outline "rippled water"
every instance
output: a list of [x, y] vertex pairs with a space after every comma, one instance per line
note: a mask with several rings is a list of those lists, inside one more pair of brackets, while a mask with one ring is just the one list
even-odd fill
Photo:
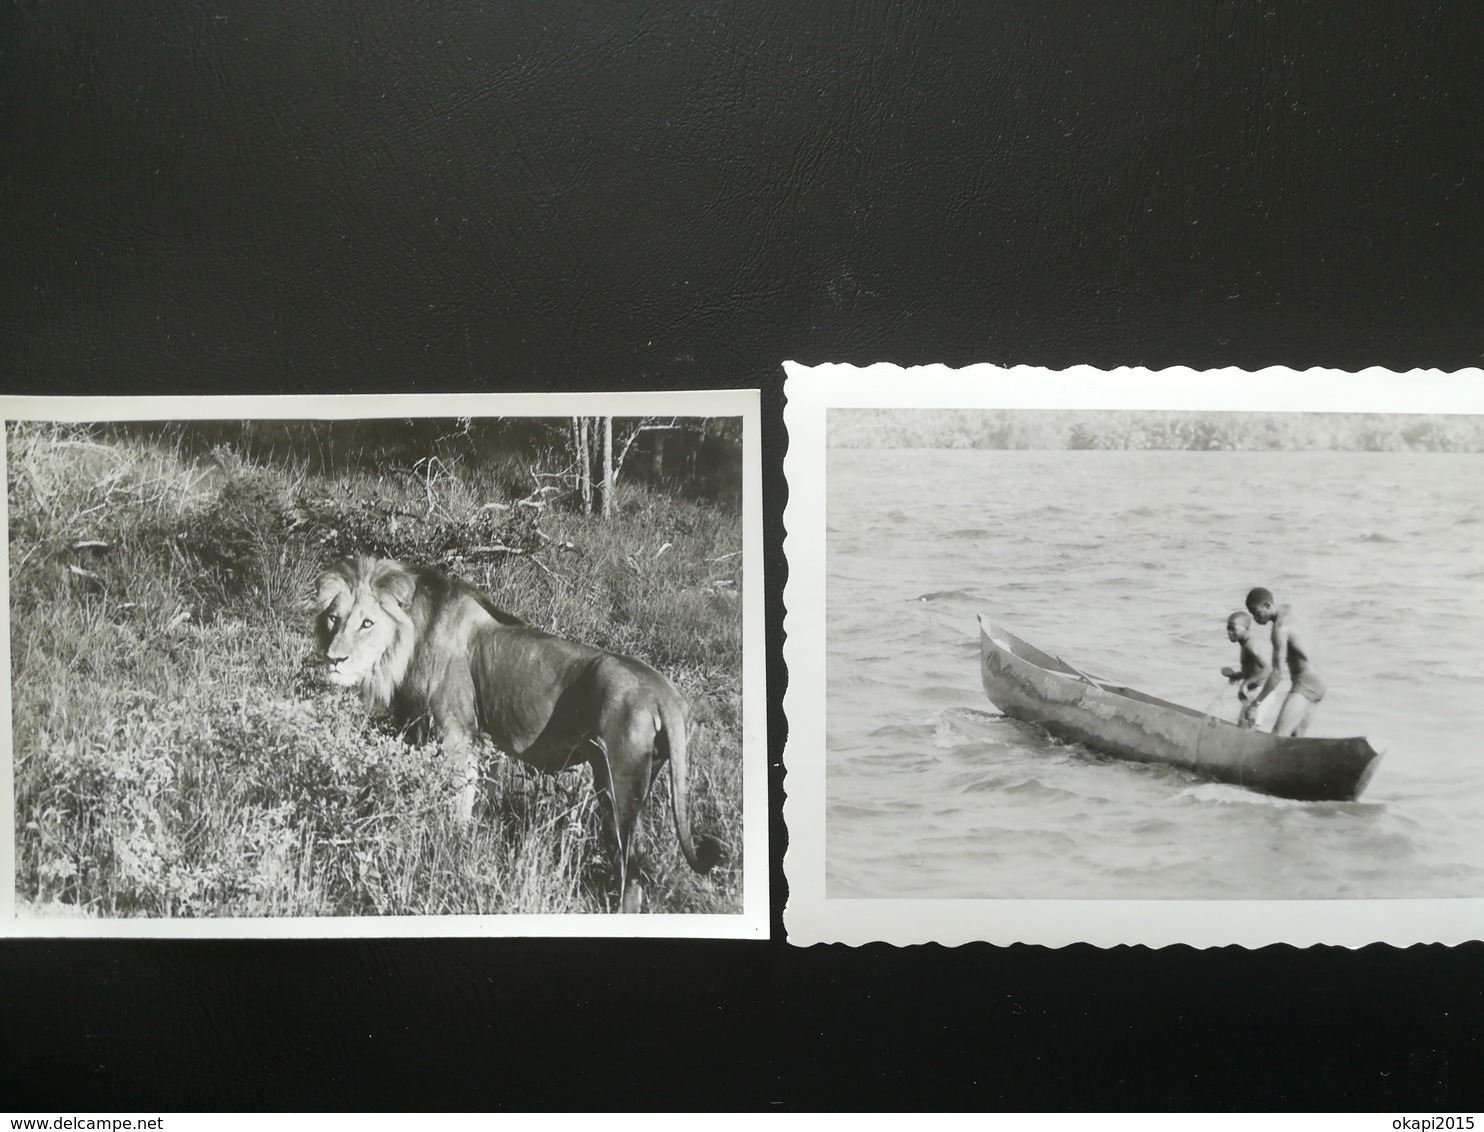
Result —
[[[828, 457], [827, 880], [830, 897], [1286, 898], [1484, 896], [1484, 457], [1401, 453], [1049, 452], [833, 449]], [[1365, 795], [1357, 803], [1296, 803], [1197, 779], [1180, 770], [1115, 761], [1051, 740], [1032, 726], [998, 718], [979, 685], [976, 613], [1098, 675], [1234, 719], [1236, 702], [1218, 669], [1237, 660], [1223, 623], [1253, 585], [1265, 585], [1296, 608], [1330, 693], [1317, 710], [1311, 735], [1366, 735], [1385, 756]]]

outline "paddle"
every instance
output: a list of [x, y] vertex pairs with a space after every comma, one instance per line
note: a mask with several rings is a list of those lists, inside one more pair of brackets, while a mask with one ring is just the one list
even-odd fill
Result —
[[1094, 687], [1102, 688], [1101, 683], [1074, 665], [1064, 659], [1063, 657], [1057, 656], [1056, 659], [1068, 669], [1090, 685]]
[[1214, 695], [1202, 713], [1203, 718], [1200, 730], [1197, 734], [1196, 741], [1192, 755], [1192, 760], [1198, 763], [1200, 747], [1206, 731], [1214, 728], [1219, 721], [1212, 716], [1211, 710], [1221, 696], [1229, 691], [1230, 680]]
[[1211, 708], [1214, 707], [1220, 697], [1229, 691], [1230, 684], [1229, 683], [1222, 687], [1212, 698], [1202, 713], [1205, 716], [1212, 716]]

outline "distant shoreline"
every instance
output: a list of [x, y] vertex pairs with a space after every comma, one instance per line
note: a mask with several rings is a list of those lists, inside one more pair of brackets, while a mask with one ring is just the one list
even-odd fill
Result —
[[1217, 412], [1148, 410], [871, 409], [831, 409], [828, 416], [828, 446], [832, 448], [920, 448], [1029, 450], [1323, 451], [1484, 453], [1484, 416], [1353, 413]]

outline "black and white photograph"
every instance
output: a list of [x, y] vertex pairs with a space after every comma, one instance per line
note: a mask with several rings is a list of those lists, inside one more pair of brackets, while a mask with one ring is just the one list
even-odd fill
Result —
[[[1110, 919], [1126, 904], [1260, 903], [1277, 909], [1404, 900], [1484, 905], [1484, 779], [1477, 757], [1484, 692], [1484, 414], [1475, 393], [1449, 411], [1426, 405], [1428, 382], [1394, 376], [1390, 400], [1368, 408], [1363, 385], [1322, 412], [1304, 405], [1304, 390], [1329, 384], [1307, 374], [1221, 376], [1203, 386], [1210, 408], [1139, 400], [1139, 376], [1062, 378], [1061, 404], [1034, 408], [1035, 382], [999, 373], [1031, 405], [955, 402], [967, 387], [921, 375], [883, 391], [899, 404], [831, 405], [829, 378], [791, 375], [790, 408], [817, 409], [819, 432], [795, 432], [791, 460], [823, 460], [823, 600], [789, 601], [790, 619], [822, 608], [823, 747], [801, 744], [794, 709], [811, 694], [790, 687], [789, 775], [823, 780], [822, 810], [809, 814], [790, 796], [791, 847], [811, 817], [822, 822], [823, 860], [793, 862], [822, 867], [822, 895], [832, 908], [873, 901], [1098, 902]], [[790, 501], [790, 570], [814, 571], [808, 521], [795, 521]], [[1124, 387], [1130, 408], [1100, 407]]]
[[14, 931], [26, 934], [235, 934], [519, 933], [743, 936], [766, 931], [766, 822], [743, 817], [762, 800], [756, 634], [756, 393], [298, 401], [6, 402], [10, 734], [7, 795], [13, 797]]

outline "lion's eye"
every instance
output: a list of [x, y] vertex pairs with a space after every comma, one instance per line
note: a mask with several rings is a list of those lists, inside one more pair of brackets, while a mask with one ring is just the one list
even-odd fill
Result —
[[338, 617], [334, 614], [326, 614], [326, 626], [330, 629], [334, 629], [338, 623]]
[[373, 621], [368, 618], [363, 620], [360, 627], [363, 630], [369, 629], [373, 625]]

